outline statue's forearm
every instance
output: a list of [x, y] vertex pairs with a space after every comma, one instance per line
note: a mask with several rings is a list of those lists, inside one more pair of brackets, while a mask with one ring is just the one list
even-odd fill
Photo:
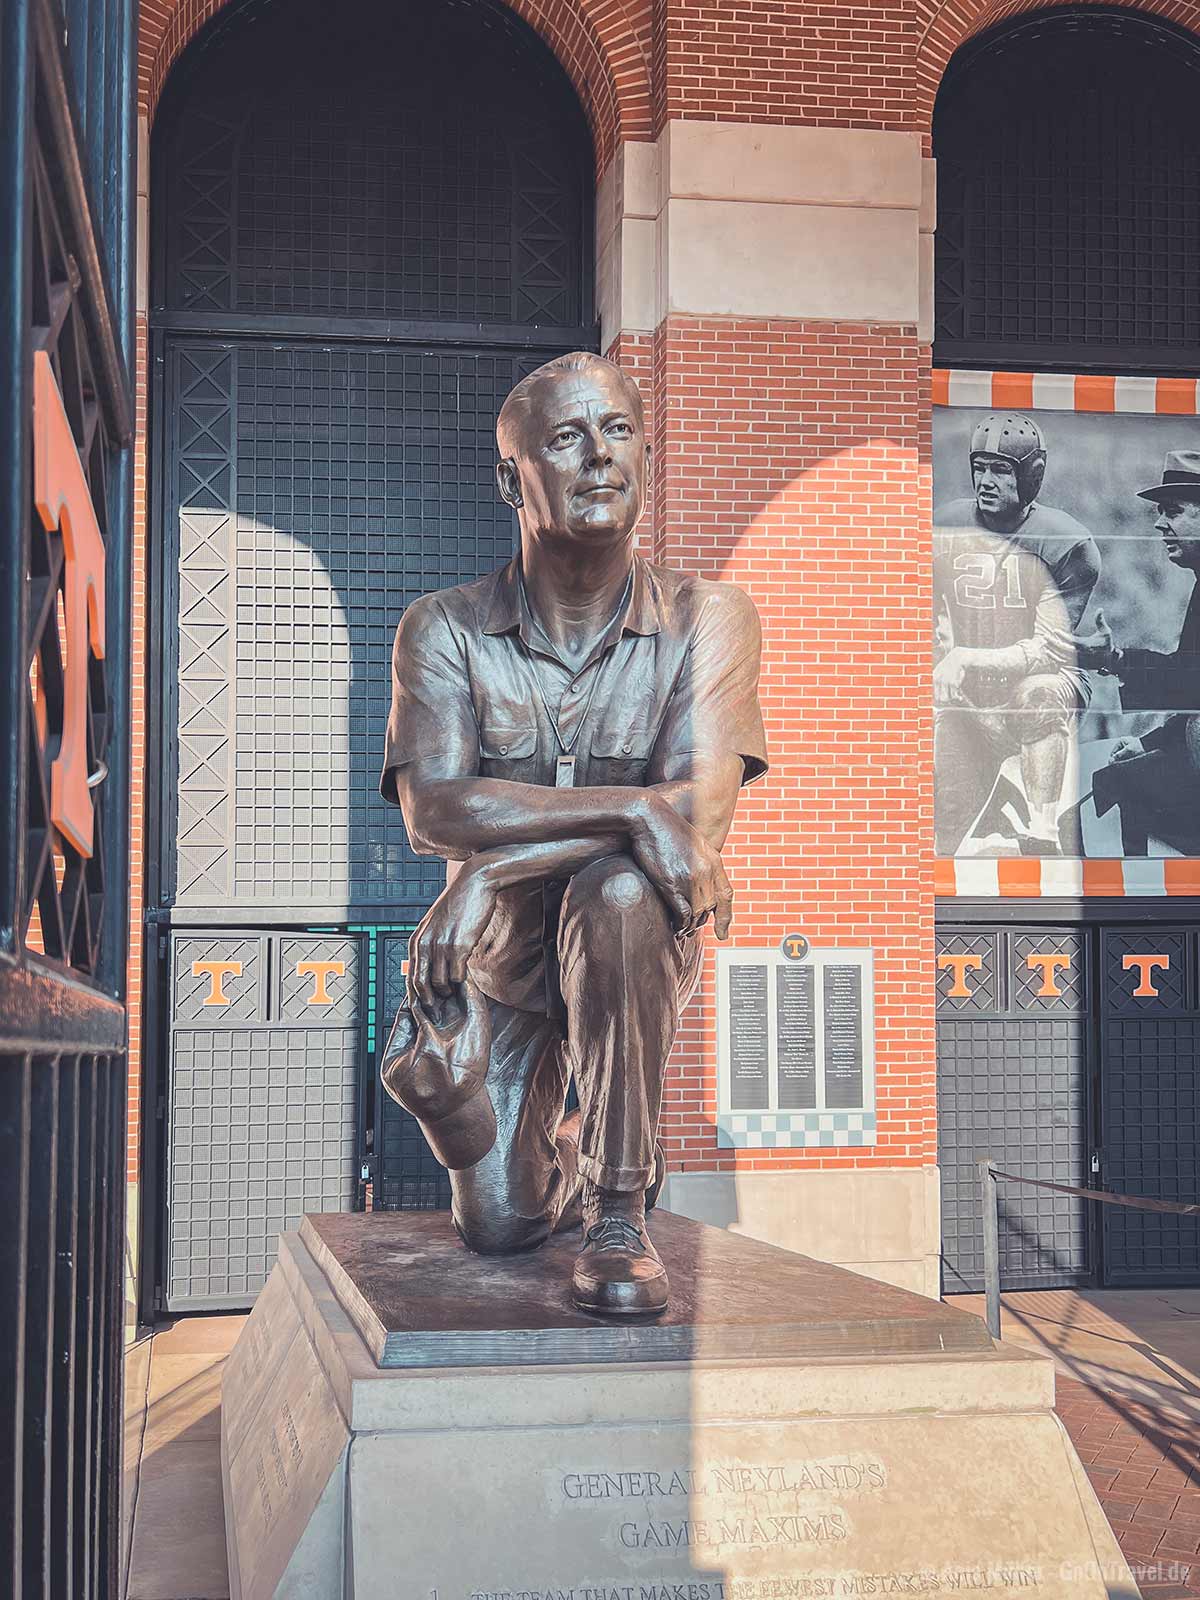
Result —
[[494, 848], [471, 857], [464, 870], [481, 873], [497, 891], [524, 883], [539, 882], [570, 876], [595, 861], [621, 852], [629, 847], [626, 836], [618, 834]]
[[399, 787], [408, 833], [417, 848], [461, 860], [485, 851], [617, 835], [624, 841], [652, 799], [646, 788], [618, 786], [559, 788], [495, 779], [474, 777], [431, 780]]
[[[735, 757], [723, 771], [669, 779], [647, 786], [608, 786], [560, 788], [478, 777], [425, 780], [418, 784], [400, 779], [399, 792], [409, 836], [416, 849], [459, 861], [495, 849], [510, 850], [530, 845], [618, 838], [615, 849], [627, 849], [631, 835], [645, 824], [648, 809], [665, 804], [693, 826], [719, 851], [725, 839], [740, 785], [741, 761]], [[598, 855], [614, 853], [610, 847]]]

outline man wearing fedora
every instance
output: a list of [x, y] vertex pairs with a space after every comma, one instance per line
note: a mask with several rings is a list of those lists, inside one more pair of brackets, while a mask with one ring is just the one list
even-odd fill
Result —
[[[1151, 835], [1190, 856], [1200, 851], [1200, 717], [1178, 714], [1139, 738], [1124, 739], [1115, 747], [1108, 766], [1096, 773], [1093, 790], [1098, 813], [1120, 804], [1126, 852], [1145, 853], [1147, 837]], [[1088, 663], [1119, 678], [1123, 710], [1200, 712], [1200, 582], [1194, 582], [1176, 649], [1168, 653], [1113, 645], [1111, 632], [1100, 615], [1096, 626], [1107, 644]], [[1200, 575], [1200, 450], [1175, 450], [1166, 454], [1161, 482], [1137, 493], [1156, 507], [1154, 527], [1162, 541], [1168, 561], [1194, 575]]]
[[[1175, 652], [1166, 653], [1113, 646], [1107, 626], [1098, 618], [1098, 629], [1110, 643], [1100, 659], [1093, 658], [1093, 663], [1121, 680], [1123, 709], [1200, 709], [1200, 583], [1193, 587]], [[1137, 492], [1156, 507], [1155, 529], [1162, 541], [1168, 561], [1194, 575], [1200, 574], [1200, 450], [1180, 450], [1167, 452], [1161, 483]]]

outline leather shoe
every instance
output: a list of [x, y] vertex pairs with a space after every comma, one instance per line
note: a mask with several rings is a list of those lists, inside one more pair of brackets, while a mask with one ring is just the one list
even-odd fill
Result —
[[575, 1306], [596, 1315], [621, 1317], [641, 1317], [661, 1314], [667, 1308], [669, 1287], [666, 1270], [645, 1228], [645, 1192], [633, 1194], [600, 1189], [588, 1182], [583, 1189], [584, 1243], [573, 1269], [572, 1289]]

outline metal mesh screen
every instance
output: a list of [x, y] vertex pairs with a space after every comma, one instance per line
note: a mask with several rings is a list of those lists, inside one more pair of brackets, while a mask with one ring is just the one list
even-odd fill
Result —
[[177, 432], [170, 527], [178, 529], [178, 743], [167, 779], [178, 820], [171, 870], [175, 903], [214, 909], [250, 905], [320, 919], [387, 904], [427, 904], [444, 882], [441, 862], [417, 859], [408, 848], [399, 813], [378, 797], [394, 628], [407, 603], [428, 590], [468, 580], [504, 564], [513, 549], [513, 517], [494, 490], [494, 417], [527, 359], [513, 355], [244, 343], [223, 349], [188, 342], [171, 350], [169, 405]]
[[1193, 110], [1200, 87], [1200, 52], [1190, 36], [1144, 17], [1064, 11], [1014, 23], [963, 49], [952, 64], [937, 100], [933, 148], [938, 161], [935, 362], [946, 365], [1000, 361], [1031, 366], [1194, 368], [1200, 355], [1200, 132]]
[[589, 248], [590, 143], [582, 115], [558, 63], [532, 32], [501, 5], [368, 0], [329, 11], [323, 0], [289, 0], [289, 4], [233, 8], [216, 32], [238, 30], [236, 52], [218, 50], [216, 37], [182, 71], [168, 159], [173, 173], [161, 304], [180, 309], [575, 326], [591, 317], [585, 302]]

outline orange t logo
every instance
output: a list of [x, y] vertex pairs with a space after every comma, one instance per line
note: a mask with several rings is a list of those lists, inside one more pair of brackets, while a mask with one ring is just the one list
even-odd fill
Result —
[[209, 991], [203, 1002], [204, 1006], [224, 1006], [231, 1002], [224, 989], [225, 976], [241, 977], [243, 969], [242, 961], [220, 960], [197, 960], [192, 963], [192, 973], [196, 976], [207, 975], [211, 981]]
[[345, 962], [338, 960], [332, 961], [306, 961], [298, 962], [295, 970], [299, 976], [311, 975], [314, 979], [313, 989], [305, 1004], [325, 1006], [332, 1003], [332, 998], [328, 992], [327, 983], [330, 976], [344, 977], [345, 973]]
[[1031, 970], [1041, 968], [1042, 982], [1041, 986], [1036, 992], [1037, 997], [1060, 997], [1063, 992], [1056, 981], [1058, 969], [1070, 969], [1073, 959], [1067, 954], [1053, 953], [1034, 953], [1027, 956], [1026, 964]]
[[1170, 959], [1168, 955], [1160, 954], [1125, 954], [1122, 959], [1123, 970], [1128, 971], [1136, 969], [1139, 974], [1139, 982], [1132, 992], [1134, 997], [1158, 997], [1160, 992], [1151, 979], [1155, 968], [1170, 969]]
[[105, 552], [91, 497], [48, 354], [36, 351], [33, 377], [34, 503], [46, 532], [60, 529], [65, 553], [65, 650], [61, 747], [51, 767], [51, 821], [62, 836], [84, 857], [92, 856], [94, 839], [94, 808], [88, 784], [87, 742], [88, 656], [105, 657]]
[[949, 969], [954, 974], [954, 980], [950, 988], [944, 992], [948, 998], [967, 998], [972, 996], [974, 991], [966, 985], [966, 973], [968, 969], [979, 971], [983, 969], [983, 955], [976, 953], [941, 954], [937, 960], [939, 969]]

